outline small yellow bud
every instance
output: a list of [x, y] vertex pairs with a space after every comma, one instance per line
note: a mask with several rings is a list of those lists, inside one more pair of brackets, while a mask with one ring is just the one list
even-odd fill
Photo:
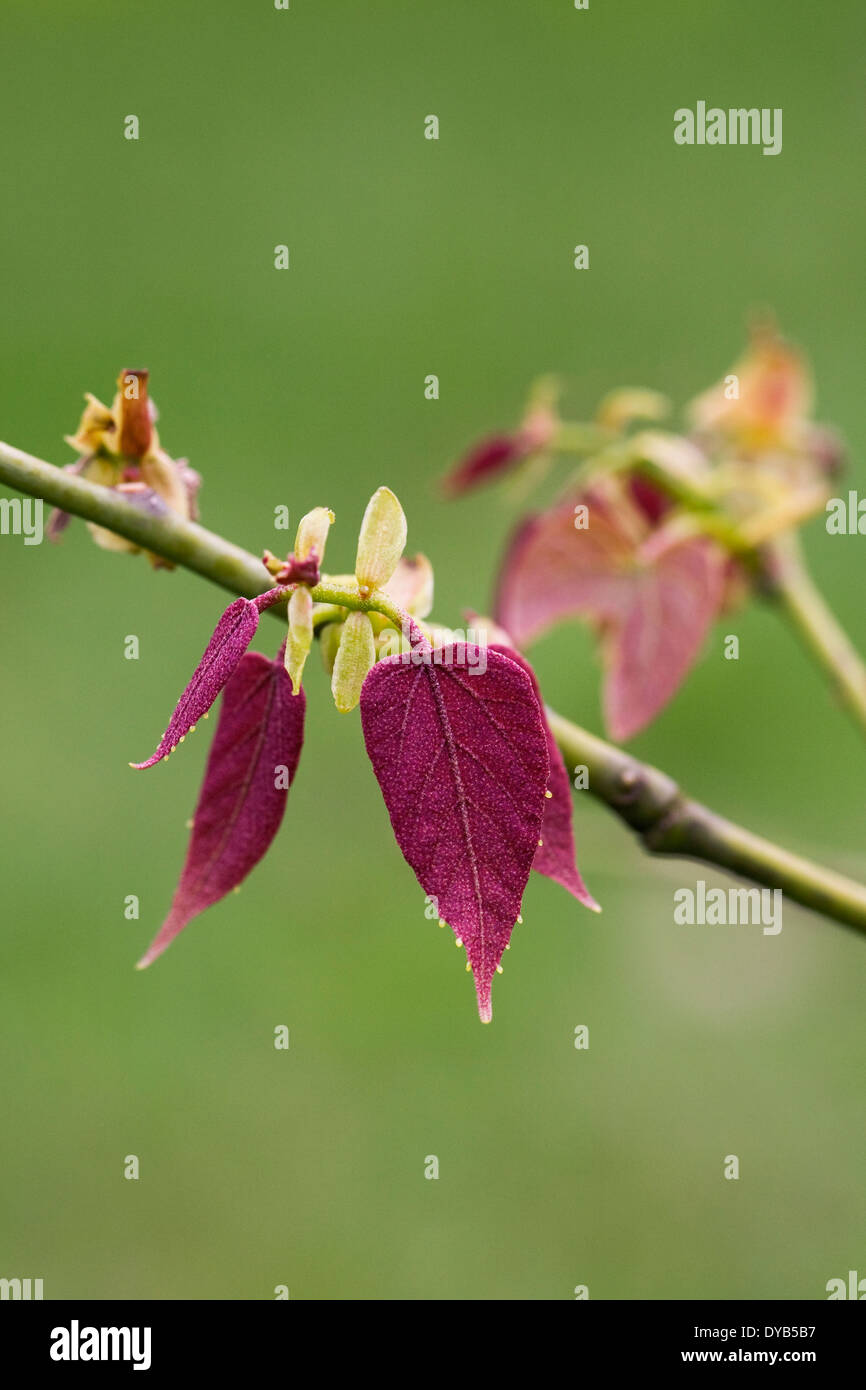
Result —
[[376, 656], [373, 630], [367, 614], [360, 612], [351, 612], [344, 624], [334, 665], [331, 686], [336, 708], [345, 714], [357, 706], [365, 677], [374, 664]]
[[405, 547], [407, 535], [406, 519], [397, 497], [387, 487], [380, 487], [374, 494], [367, 506], [360, 530], [355, 571], [361, 589], [368, 591], [382, 586], [392, 577]]
[[312, 551], [316, 552], [320, 565], [323, 558], [329, 529], [335, 518], [333, 512], [323, 507], [317, 507], [302, 517], [297, 530], [294, 551], [295, 559], [306, 560]]
[[302, 672], [312, 645], [313, 633], [313, 602], [309, 589], [300, 585], [292, 592], [288, 605], [289, 630], [285, 650], [285, 666], [292, 682], [293, 694], [297, 695], [300, 689]]
[[117, 453], [116, 426], [112, 411], [101, 402], [91, 393], [85, 393], [86, 405], [75, 435], [65, 436], [66, 441], [81, 454], [90, 454], [101, 449]]

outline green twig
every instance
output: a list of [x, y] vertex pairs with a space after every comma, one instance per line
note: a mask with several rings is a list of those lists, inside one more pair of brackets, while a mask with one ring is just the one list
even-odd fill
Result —
[[815, 585], [806, 567], [796, 534], [788, 534], [763, 547], [764, 571], [770, 596], [776, 601], [837, 691], [843, 703], [862, 729], [866, 732], [866, 667]]
[[720, 867], [769, 888], [780, 888], [789, 899], [866, 933], [866, 887], [800, 857], [744, 829], [688, 797], [668, 775], [597, 738], [548, 708], [547, 720], [569, 767], [587, 766], [589, 790], [632, 827], [648, 852], [691, 858]]

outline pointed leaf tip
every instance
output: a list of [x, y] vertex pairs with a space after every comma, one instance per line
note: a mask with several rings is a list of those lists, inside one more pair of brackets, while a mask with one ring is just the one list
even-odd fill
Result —
[[145, 762], [129, 765], [138, 770], [147, 769], [171, 753], [185, 735], [209, 709], [241, 660], [258, 626], [259, 609], [256, 603], [240, 597], [232, 603], [223, 614], [189, 683], [180, 698], [166, 730], [155, 752]]
[[526, 672], [504, 654], [456, 642], [413, 661], [394, 655], [375, 665], [365, 680], [360, 699], [365, 745], [383, 794], [397, 842], [426, 894], [437, 899], [439, 914], [463, 942], [475, 978], [480, 1018], [491, 1020], [491, 982], [516, 920], [541, 831], [549, 771], [547, 745], [537, 700]]

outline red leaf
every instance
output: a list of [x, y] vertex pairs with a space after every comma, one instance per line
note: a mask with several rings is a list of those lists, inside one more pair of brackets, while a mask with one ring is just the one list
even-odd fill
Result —
[[635, 582], [631, 603], [622, 620], [610, 628], [603, 643], [607, 670], [603, 700], [606, 723], [614, 740], [624, 741], [649, 724], [673, 696], [699, 656], [703, 643], [724, 599], [727, 570], [725, 554], [712, 540], [699, 537], [668, 543], [661, 532], [642, 551], [645, 564]]
[[521, 647], [529, 643], [561, 619], [588, 618], [601, 630], [606, 677], [602, 702], [607, 726], [614, 739], [625, 740], [647, 725], [672, 697], [698, 656], [708, 630], [724, 602], [727, 563], [724, 551], [713, 541], [701, 536], [682, 538], [673, 527], [649, 532], [646, 511], [637, 511], [624, 495], [617, 503], [594, 492], [582, 497], [589, 509], [589, 529], [574, 529], [575, 502], [569, 501], [525, 523], [514, 537], [500, 576], [495, 617]]
[[555, 623], [566, 618], [580, 617], [603, 621], [620, 616], [629, 601], [635, 559], [633, 538], [623, 531], [612, 508], [602, 497], [581, 499], [589, 506], [590, 522], [588, 529], [575, 528], [575, 502], [569, 501], [524, 522], [513, 536], [501, 571], [495, 607], [495, 617], [521, 647], [529, 644]]
[[196, 810], [185, 864], [167, 919], [139, 965], [143, 969], [159, 955], [190, 920], [241, 883], [266, 852], [282, 820], [288, 792], [298, 765], [303, 739], [305, 700], [303, 690], [295, 697], [281, 658], [271, 661], [256, 652], [244, 655], [226, 684], [218, 724]]
[[176, 706], [167, 729], [154, 753], [145, 762], [130, 765], [138, 770], [149, 768], [171, 753], [185, 735], [209, 709], [241, 659], [257, 629], [261, 604], [244, 598], [238, 598], [224, 612], [192, 677]]
[[529, 455], [523, 439], [519, 433], [511, 435], [498, 435], [487, 437], [475, 446], [442, 481], [442, 489], [446, 496], [457, 496], [504, 472]]
[[557, 422], [552, 410], [540, 405], [530, 413], [514, 433], [488, 436], [473, 447], [470, 451], [442, 481], [442, 487], [446, 496], [453, 497], [475, 488], [509, 470], [517, 464], [546, 448], [556, 432]]
[[491, 982], [516, 920], [541, 831], [549, 765], [543, 722], [529, 676], [512, 660], [500, 653], [457, 642], [432, 654], [429, 647], [416, 649], [414, 663], [398, 655], [379, 662], [366, 677], [360, 698], [365, 745], [382, 790], [398, 845], [427, 894], [437, 899], [439, 913], [465, 947], [474, 974], [480, 1018], [487, 1023], [491, 1017]]
[[562, 755], [544, 716], [543, 700], [534, 670], [526, 660], [512, 649], [495, 644], [488, 649], [499, 651], [521, 666], [531, 680], [544, 725], [550, 764], [547, 789], [550, 794], [546, 799], [542, 831], [542, 844], [536, 849], [532, 869], [559, 883], [588, 908], [596, 912], [602, 910], [584, 883], [576, 864], [574, 838], [572, 824], [572, 791], [570, 779]]

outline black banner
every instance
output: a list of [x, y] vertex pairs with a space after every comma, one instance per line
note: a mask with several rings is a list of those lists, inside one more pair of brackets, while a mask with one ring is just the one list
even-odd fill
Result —
[[[316, 1338], [317, 1317], [310, 1321], [308, 1308], [279, 1302], [57, 1302], [5, 1303], [0, 1311], [5, 1361], [18, 1363], [25, 1374], [34, 1370], [60, 1380], [71, 1375], [93, 1377], [104, 1371], [162, 1376], [166, 1372], [193, 1372], [198, 1379], [239, 1372], [246, 1378], [271, 1364], [277, 1369], [303, 1371], [295, 1359], [306, 1334]], [[859, 1312], [833, 1302], [585, 1302], [553, 1320], [552, 1331], [574, 1339], [571, 1360], [576, 1370], [594, 1364], [608, 1371], [713, 1366], [807, 1366], [825, 1375], [854, 1363], [862, 1345], [863, 1321]], [[443, 1374], [453, 1374], [457, 1358], [464, 1359], [451, 1340], [412, 1324], [406, 1311], [375, 1357], [405, 1356], [401, 1344], [417, 1338], [423, 1347], [423, 1369], [430, 1373], [440, 1351]], [[485, 1364], [514, 1354], [514, 1323], [497, 1337], [497, 1315], [487, 1306], [483, 1355]], [[342, 1345], [357, 1371], [358, 1344], [355, 1336], [330, 1338], [326, 1351], [329, 1375], [333, 1373]], [[326, 1315], [347, 1332], [354, 1318], [344, 1305]], [[530, 1322], [519, 1339], [525, 1352], [535, 1325]], [[544, 1362], [563, 1349], [545, 1346]], [[306, 1362], [314, 1344], [310, 1342], [302, 1359]]]

